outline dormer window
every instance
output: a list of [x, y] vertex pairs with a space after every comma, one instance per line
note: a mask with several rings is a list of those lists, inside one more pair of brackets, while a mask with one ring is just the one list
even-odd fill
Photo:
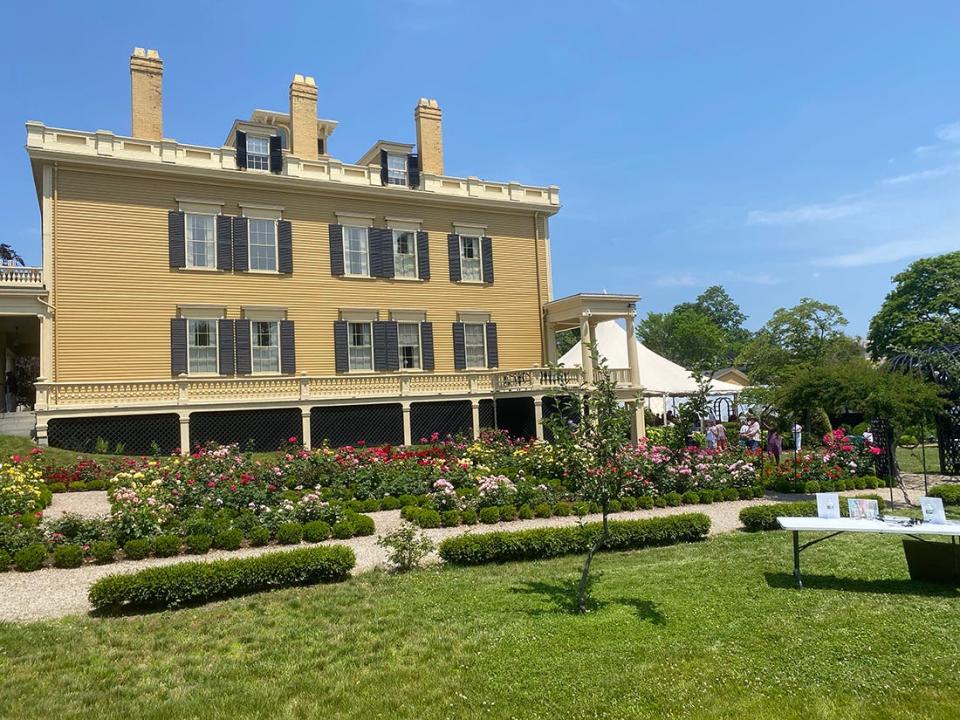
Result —
[[406, 186], [408, 185], [408, 177], [407, 156], [393, 153], [387, 153], [387, 180], [388, 184]]
[[247, 168], [257, 170], [270, 170], [270, 143], [268, 137], [248, 134], [246, 138], [247, 162]]

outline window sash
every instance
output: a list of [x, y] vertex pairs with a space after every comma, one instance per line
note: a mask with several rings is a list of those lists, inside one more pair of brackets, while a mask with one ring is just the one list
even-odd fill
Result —
[[186, 213], [185, 231], [186, 235], [186, 256], [187, 267], [200, 268], [216, 268], [216, 260], [215, 216], [206, 214]]
[[479, 237], [461, 236], [461, 279], [465, 281], [482, 281], [481, 243]]
[[422, 368], [422, 353], [419, 323], [398, 323], [398, 337], [400, 369], [414, 369], [418, 370]]
[[270, 153], [269, 144], [269, 138], [262, 136], [248, 135], [246, 140], [247, 150], [247, 165], [248, 169], [269, 170], [269, 157]]
[[188, 374], [195, 373], [218, 373], [218, 320], [198, 319], [188, 319], [187, 323], [188, 349]]
[[487, 364], [486, 355], [486, 333], [485, 325], [481, 323], [464, 323], [464, 345], [466, 368], [470, 369], [477, 368], [486, 368]]
[[401, 230], [393, 230], [394, 258], [394, 277], [417, 278], [417, 252], [415, 236], [413, 232]]
[[248, 218], [248, 232], [249, 270], [277, 271], [277, 242], [276, 221], [253, 218]]
[[388, 184], [400, 185], [405, 186], [408, 184], [408, 176], [407, 157], [403, 155], [388, 153], [387, 158], [387, 180]]
[[348, 322], [348, 345], [349, 371], [366, 370], [373, 370], [372, 323], [365, 323]]
[[280, 373], [279, 322], [275, 321], [252, 321], [251, 326], [251, 368], [253, 373]]
[[347, 226], [344, 230], [344, 235], [343, 239], [344, 247], [345, 273], [348, 275], [369, 276], [369, 247], [368, 228], [363, 227]]

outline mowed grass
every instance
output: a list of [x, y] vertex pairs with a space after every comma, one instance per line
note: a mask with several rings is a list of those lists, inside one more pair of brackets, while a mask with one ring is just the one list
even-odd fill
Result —
[[78, 618], [28, 625], [0, 625], [0, 717], [117, 718], [682, 718], [960, 718], [960, 595], [953, 589], [909, 582], [899, 540], [887, 537], [842, 536], [804, 552], [805, 590], [793, 589], [790, 536], [780, 533], [725, 535], [700, 544], [597, 556], [596, 608], [586, 617], [569, 613], [578, 558], [467, 569], [434, 568], [403, 576], [367, 573], [340, 585], [278, 591], [207, 606], [137, 617]]
[[940, 472], [940, 465], [937, 445], [928, 445], [923, 448], [919, 447], [912, 448], [898, 447], [896, 452], [898, 465], [903, 473], [922, 473], [924, 464], [924, 454], [927, 473], [935, 474]]

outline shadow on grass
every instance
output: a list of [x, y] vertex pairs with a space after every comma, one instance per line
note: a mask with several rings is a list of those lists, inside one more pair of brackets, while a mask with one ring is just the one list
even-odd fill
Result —
[[[579, 582], [578, 577], [554, 581], [530, 581], [511, 587], [510, 593], [539, 596], [548, 601], [548, 607], [525, 610], [531, 616], [539, 616], [551, 614], [577, 614], [577, 590]], [[666, 625], [666, 618], [659, 610], [656, 603], [645, 599], [628, 597], [601, 599], [597, 599], [593, 591], [594, 586], [599, 578], [599, 574], [594, 574], [589, 577], [587, 594], [588, 604], [588, 611], [592, 613], [614, 605], [631, 607], [639, 620], [648, 621], [656, 625]]]
[[[838, 590], [848, 592], [958, 598], [960, 593], [956, 587], [922, 582], [905, 579], [867, 579], [815, 574], [802, 574], [803, 590]], [[796, 590], [796, 585], [793, 573], [779, 572], [769, 572], [764, 574], [769, 588]]]

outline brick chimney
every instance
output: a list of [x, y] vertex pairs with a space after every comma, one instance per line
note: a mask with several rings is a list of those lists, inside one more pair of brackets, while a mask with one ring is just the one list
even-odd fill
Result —
[[130, 59], [131, 87], [131, 108], [132, 114], [131, 133], [133, 137], [159, 141], [162, 137], [162, 85], [163, 63], [157, 51], [138, 47], [134, 49]]
[[290, 85], [289, 92], [291, 133], [290, 134], [290, 151], [292, 155], [302, 159], [318, 159], [318, 134], [317, 115], [318, 91], [313, 77], [296, 74]]
[[443, 175], [444, 171], [442, 134], [442, 112], [435, 99], [421, 98], [415, 110], [416, 133], [420, 167], [422, 172], [438, 175]]

